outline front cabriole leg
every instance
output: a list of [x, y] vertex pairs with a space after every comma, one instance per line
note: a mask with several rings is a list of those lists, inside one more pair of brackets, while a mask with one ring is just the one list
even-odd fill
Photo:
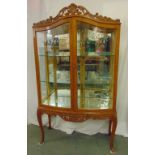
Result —
[[42, 112], [38, 107], [37, 112], [37, 117], [40, 129], [41, 133], [40, 144], [43, 144], [44, 142], [44, 131], [42, 121]]
[[111, 121], [111, 129], [110, 142], [110, 151], [113, 152], [115, 151], [114, 146], [114, 141], [115, 133], [117, 125], [117, 116], [114, 116]]

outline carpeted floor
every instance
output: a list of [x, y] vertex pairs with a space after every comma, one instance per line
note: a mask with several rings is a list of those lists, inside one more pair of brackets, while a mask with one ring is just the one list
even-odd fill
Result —
[[[108, 135], [98, 134], [91, 136], [79, 133], [74, 132], [71, 136], [63, 132], [53, 129], [50, 130], [46, 127], [44, 127], [45, 135], [45, 143], [42, 145], [39, 144], [40, 132], [40, 130], [38, 126], [32, 125], [28, 125], [27, 131], [28, 133], [28, 140], [27, 145], [28, 151], [27, 155], [110, 155], [109, 148], [109, 137]], [[116, 152], [112, 154], [117, 155], [128, 155], [128, 138], [127, 138], [120, 136], [116, 136], [115, 139]]]

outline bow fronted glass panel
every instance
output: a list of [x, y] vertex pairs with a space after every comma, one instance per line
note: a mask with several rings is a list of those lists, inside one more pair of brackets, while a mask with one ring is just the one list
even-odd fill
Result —
[[100, 28], [92, 25], [81, 22], [78, 22], [77, 27], [77, 54], [78, 72], [77, 76], [78, 82], [77, 80], [78, 90], [78, 108], [81, 109], [111, 109], [112, 107], [113, 89], [114, 59], [115, 54], [114, 52], [115, 44], [114, 39], [114, 35], [115, 35], [113, 31], [109, 29]]

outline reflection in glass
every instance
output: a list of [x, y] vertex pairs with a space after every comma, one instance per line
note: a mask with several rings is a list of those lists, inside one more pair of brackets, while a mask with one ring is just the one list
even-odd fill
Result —
[[65, 24], [49, 30], [42, 32], [38, 32], [37, 35], [38, 52], [39, 58], [40, 72], [41, 92], [42, 100], [42, 104], [60, 107], [69, 108], [71, 107], [70, 100], [71, 93], [70, 90], [70, 54], [69, 33], [69, 24]]
[[113, 31], [101, 29], [96, 27], [79, 22], [77, 26], [77, 49], [78, 77], [78, 108], [89, 109], [107, 109], [112, 108], [112, 95], [113, 89], [112, 91], [113, 79], [113, 71], [114, 51], [113, 53], [114, 46], [114, 42], [112, 42], [113, 35]]

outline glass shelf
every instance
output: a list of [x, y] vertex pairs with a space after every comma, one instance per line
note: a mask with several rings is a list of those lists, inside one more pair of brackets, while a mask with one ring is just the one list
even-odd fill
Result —
[[103, 52], [99, 54], [95, 52], [91, 52], [84, 54], [80, 54], [78, 51], [77, 55], [78, 57], [82, 56], [80, 57], [95, 57], [99, 58], [97, 57], [102, 58], [104, 56], [114, 56], [114, 53], [112, 52]]
[[[60, 80], [56, 83], [59, 84], [70, 84], [70, 81], [65, 81], [67, 80], [60, 81]], [[54, 83], [54, 80], [51, 80], [47, 83], [51, 84]], [[47, 81], [40, 81], [44, 83]]]
[[67, 51], [58, 51], [60, 50], [56, 51], [46, 51], [45, 53], [44, 48], [43, 50], [39, 52], [39, 56], [46, 56], [51, 57], [56, 56], [61, 57], [59, 56], [65, 57], [66, 56], [70, 56], [70, 51], [69, 50]]

